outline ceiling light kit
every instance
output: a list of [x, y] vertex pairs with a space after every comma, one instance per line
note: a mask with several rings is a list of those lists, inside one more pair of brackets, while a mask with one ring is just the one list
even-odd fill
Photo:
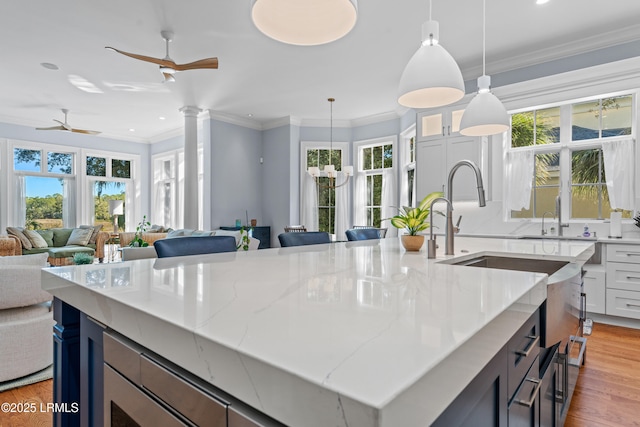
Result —
[[77, 133], [88, 134], [95, 135], [101, 133], [98, 131], [88, 130], [73, 128], [69, 125], [67, 121], [67, 117], [69, 110], [67, 109], [62, 109], [64, 116], [64, 122], [56, 119], [52, 119], [61, 125], [57, 126], [42, 128], [36, 128], [36, 130], [59, 130], [72, 132]]
[[432, 13], [432, 1], [429, 1], [429, 20], [422, 25], [422, 43], [405, 68], [400, 79], [398, 103], [409, 108], [432, 108], [451, 104], [461, 99], [465, 93], [463, 77], [459, 67], [454, 59], [439, 43], [439, 23], [431, 19]]
[[486, 75], [486, 0], [483, 0], [483, 47], [482, 53], [483, 67], [482, 76], [478, 78], [478, 92], [466, 108], [462, 116], [460, 124], [460, 134], [468, 136], [486, 136], [505, 132], [509, 127], [510, 123], [509, 116], [505, 108], [498, 98], [490, 92], [490, 76]]
[[351, 31], [357, 20], [357, 0], [253, 0], [251, 15], [253, 23], [262, 33], [275, 40], [288, 44], [308, 46], [325, 44], [340, 39]]
[[132, 53], [125, 52], [111, 47], [105, 47], [105, 48], [129, 57], [143, 61], [153, 63], [159, 65], [160, 72], [162, 73], [165, 78], [164, 82], [175, 82], [175, 78], [173, 75], [178, 71], [182, 71], [198, 69], [218, 69], [218, 57], [207, 58], [184, 64], [177, 64], [169, 57], [169, 44], [173, 38], [173, 33], [170, 31], [161, 31], [161, 35], [166, 44], [166, 54], [165, 58], [160, 59]]

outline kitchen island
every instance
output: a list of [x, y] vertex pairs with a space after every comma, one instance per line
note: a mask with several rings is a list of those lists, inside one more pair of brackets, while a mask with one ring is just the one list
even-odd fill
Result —
[[[546, 274], [463, 267], [438, 263], [446, 258], [441, 247], [438, 259], [427, 261], [426, 252], [406, 253], [395, 238], [378, 241], [355, 242], [176, 258], [150, 259], [114, 264], [50, 268], [43, 271], [43, 288], [66, 305], [72, 306], [110, 331], [114, 331], [189, 372], [219, 390], [282, 423], [291, 426], [420, 426], [432, 424], [491, 360], [546, 299]], [[564, 260], [583, 264], [594, 252], [591, 242], [516, 240], [457, 238], [455, 258], [477, 253]], [[70, 379], [56, 378], [58, 385]]]

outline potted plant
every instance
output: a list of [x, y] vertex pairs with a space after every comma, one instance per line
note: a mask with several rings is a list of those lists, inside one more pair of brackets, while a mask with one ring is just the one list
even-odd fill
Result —
[[73, 260], [76, 265], [88, 264], [92, 264], [94, 261], [94, 256], [90, 254], [81, 252], [77, 253], [74, 253]]
[[394, 227], [399, 229], [403, 229], [407, 232], [400, 237], [403, 245], [407, 251], [419, 251], [424, 242], [424, 235], [418, 234], [431, 226], [428, 221], [430, 212], [430, 206], [433, 200], [439, 197], [443, 197], [443, 192], [434, 192], [429, 194], [421, 201], [417, 207], [404, 207], [398, 208], [399, 213], [393, 217], [389, 219]]
[[238, 249], [242, 248], [243, 250], [248, 251], [249, 249], [249, 244], [250, 243], [249, 232], [254, 229], [253, 228], [252, 226], [249, 230], [246, 230], [244, 226], [242, 226], [240, 232], [241, 237], [240, 242], [236, 249]]
[[146, 215], [144, 215], [142, 221], [138, 223], [135, 234], [134, 238], [129, 245], [131, 247], [147, 247], [149, 244], [142, 239], [142, 234], [147, 231], [151, 224], [146, 218]]

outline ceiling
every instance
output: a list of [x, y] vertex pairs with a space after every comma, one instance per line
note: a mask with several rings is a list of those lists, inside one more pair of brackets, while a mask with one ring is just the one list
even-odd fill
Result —
[[[150, 142], [183, 127], [181, 107], [191, 105], [255, 121], [257, 127], [287, 116], [309, 121], [329, 119], [328, 97], [335, 97], [333, 120], [355, 120], [403, 110], [396, 102], [400, 73], [420, 43], [421, 24], [429, 17], [427, 0], [360, 0], [358, 22], [349, 35], [328, 45], [305, 47], [282, 44], [263, 35], [253, 25], [250, 18], [251, 0], [135, 0], [113, 0], [101, 2], [81, 0], [31, 0], [14, 2], [0, 16], [0, 31], [3, 68], [0, 83], [0, 122], [36, 127], [55, 126], [53, 119], [63, 120], [62, 107], [70, 110], [68, 119], [70, 126], [103, 131], [102, 136]], [[534, 0], [487, 0], [487, 73], [493, 74], [640, 39], [640, 1], [620, 0], [606, 3], [594, 0], [553, 0], [539, 7]], [[434, 0], [432, 17], [440, 23], [441, 44], [451, 53], [461, 67], [465, 80], [473, 80], [482, 73], [482, 2], [478, 0]], [[166, 52], [160, 30], [173, 30], [175, 39], [170, 45], [171, 58], [179, 64], [214, 56], [219, 58], [219, 70], [196, 70], [177, 73], [175, 83], [165, 83], [156, 65], [138, 61], [105, 49], [108, 45], [124, 51], [162, 58]], [[71, 84], [71, 80], [90, 82], [99, 93], [88, 93]], [[46, 62], [56, 64], [59, 70], [48, 70], [39, 64]]]

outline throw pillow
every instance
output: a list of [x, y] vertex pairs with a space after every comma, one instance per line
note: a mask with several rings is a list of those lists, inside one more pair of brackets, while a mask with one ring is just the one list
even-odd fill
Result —
[[53, 231], [49, 230], [36, 230], [37, 233], [40, 234], [47, 243], [48, 247], [52, 247], [54, 246], [53, 241]]
[[21, 227], [7, 227], [7, 232], [12, 235], [18, 238], [20, 241], [24, 249], [32, 249], [33, 247], [30, 240], [24, 235], [23, 230], [25, 230]]
[[195, 230], [191, 229], [177, 229], [179, 230], [174, 230], [170, 231], [166, 237], [167, 238], [182, 237], [191, 236]]
[[49, 256], [48, 251], [40, 254], [27, 255], [9, 256], [0, 257], [0, 265], [21, 266], [48, 266], [47, 260]]
[[165, 230], [163, 226], [155, 224], [153, 224], [147, 231], [147, 232], [152, 233], [161, 233], [165, 232]]
[[29, 239], [32, 244], [33, 248], [47, 248], [48, 246], [47, 242], [46, 241], [37, 231], [33, 230], [24, 230], [23, 232], [28, 239]]
[[88, 228], [84, 229], [80, 228], [77, 228], [72, 231], [70, 236], [67, 242], [67, 245], [74, 245], [85, 246], [89, 243], [93, 230], [92, 228]]
[[237, 247], [240, 244], [241, 240], [241, 232], [240, 230], [234, 231], [230, 230], [226, 230], [216, 229], [215, 231], [214, 229], [215, 235], [216, 236], [231, 236], [235, 238]]
[[193, 237], [206, 237], [215, 235], [215, 232], [211, 231], [196, 230], [190, 235]]
[[103, 226], [102, 224], [94, 226], [88, 225], [82, 225], [78, 228], [85, 229], [92, 229], [92, 234], [89, 241], [89, 244], [96, 244], [96, 241], [97, 237]]
[[66, 245], [69, 238], [73, 230], [74, 229], [68, 228], [54, 228], [50, 230], [53, 232], [53, 247], [62, 247]]

